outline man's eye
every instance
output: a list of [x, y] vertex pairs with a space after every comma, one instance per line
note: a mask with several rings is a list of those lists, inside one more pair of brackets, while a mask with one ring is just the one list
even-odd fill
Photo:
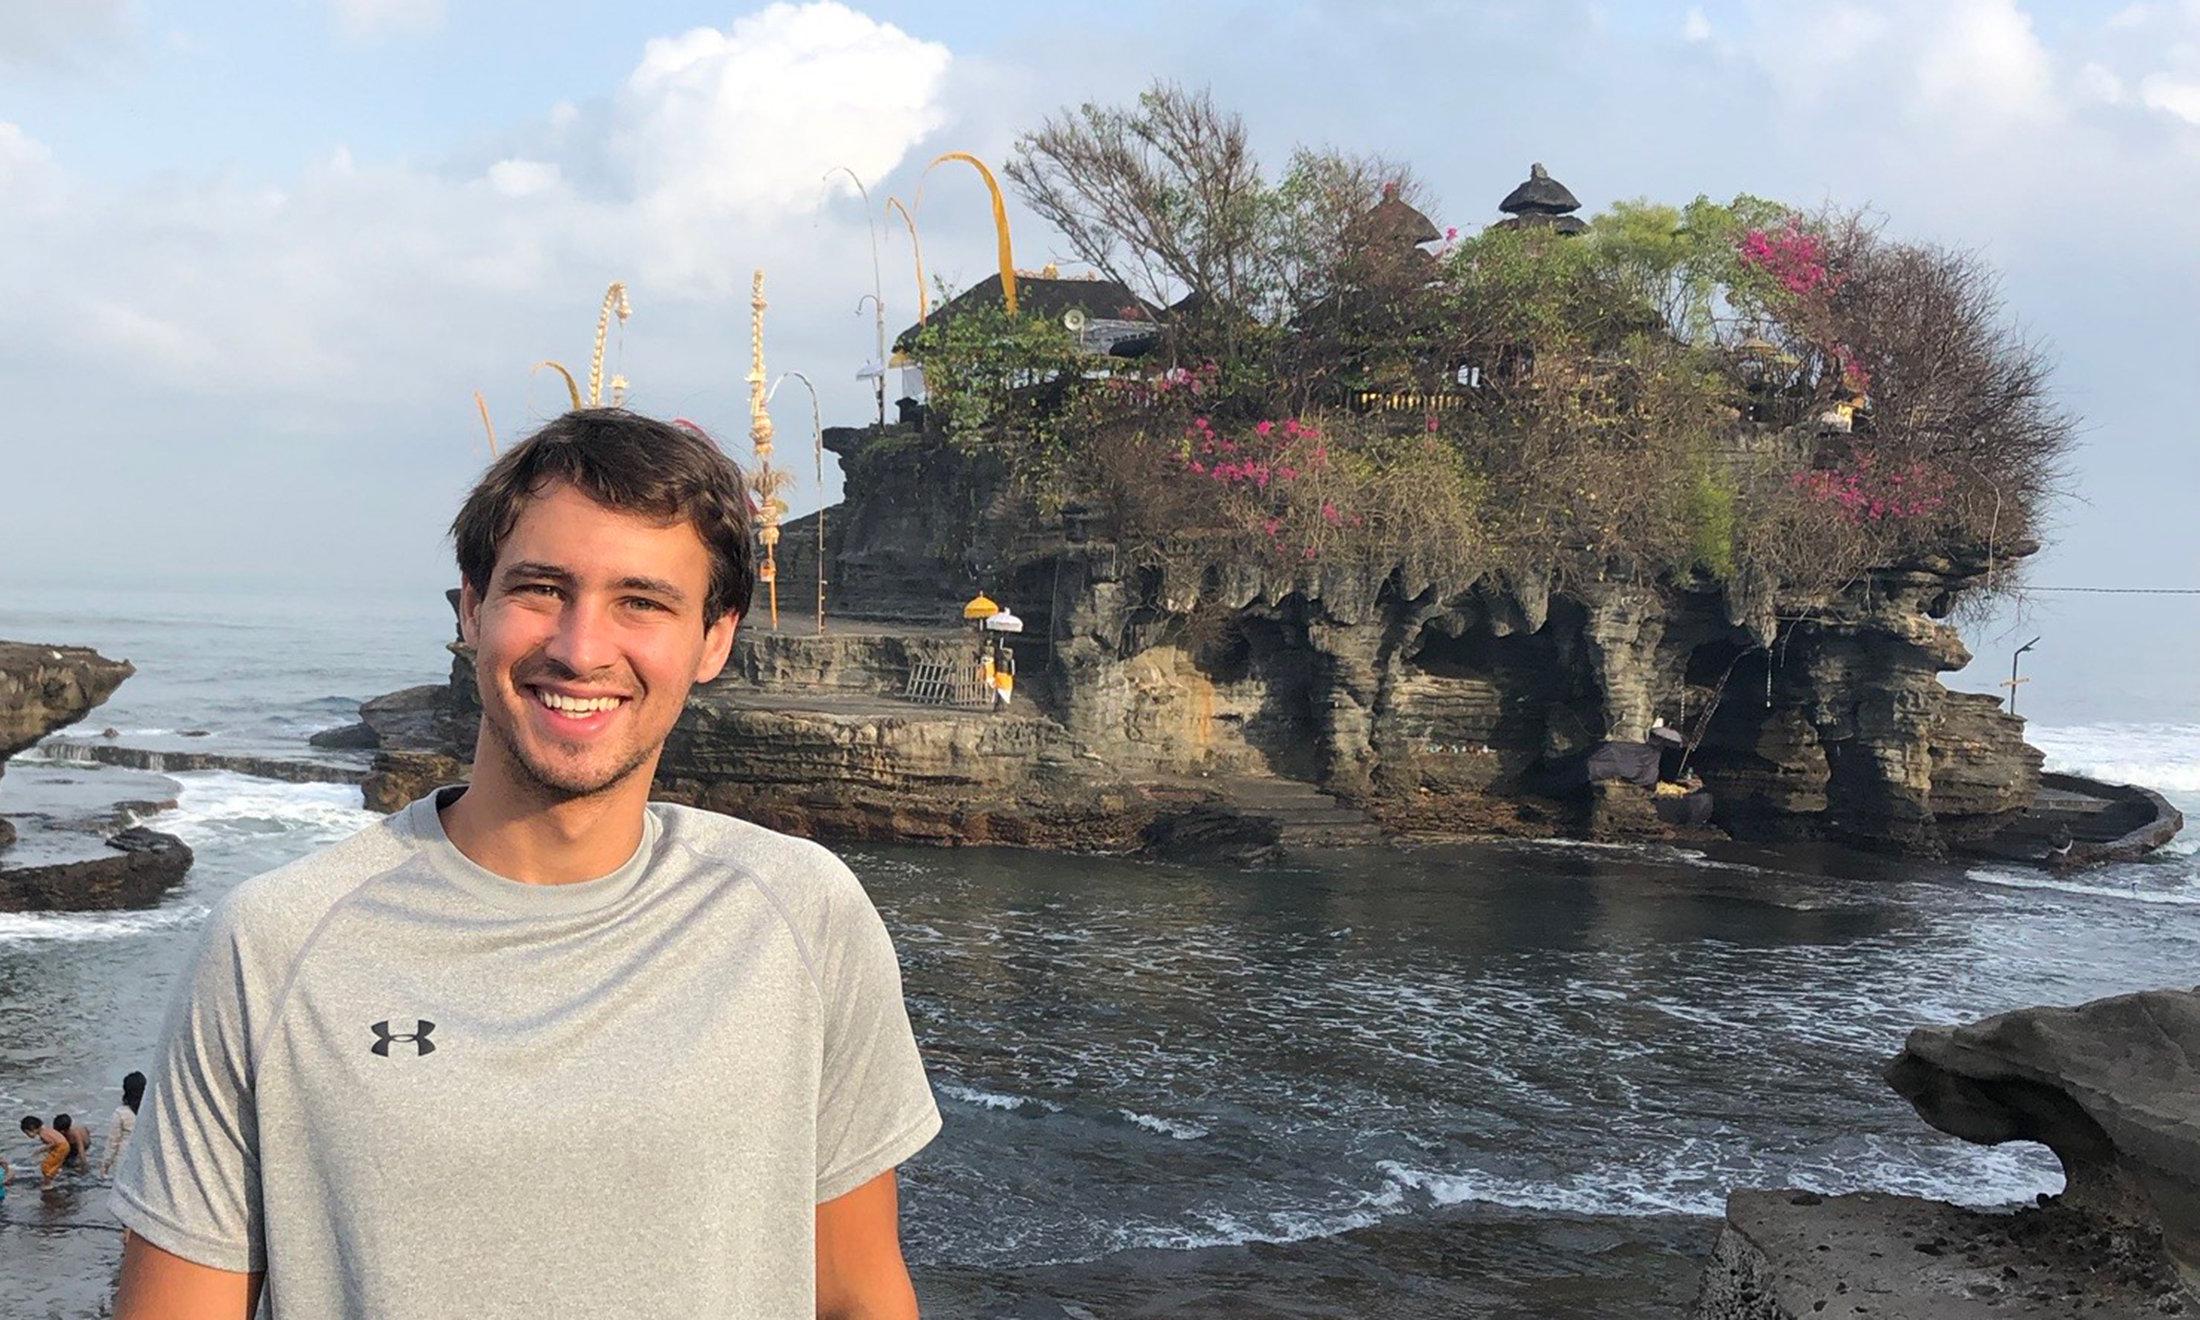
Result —
[[667, 608], [656, 601], [645, 598], [630, 598], [629, 604], [641, 609], [661, 611]]

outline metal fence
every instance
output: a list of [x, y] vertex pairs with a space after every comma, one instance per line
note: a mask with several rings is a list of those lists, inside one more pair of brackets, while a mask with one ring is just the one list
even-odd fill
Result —
[[922, 704], [983, 709], [991, 707], [996, 699], [993, 688], [985, 682], [977, 660], [969, 658], [951, 660], [919, 659], [911, 662], [903, 695], [907, 700]]

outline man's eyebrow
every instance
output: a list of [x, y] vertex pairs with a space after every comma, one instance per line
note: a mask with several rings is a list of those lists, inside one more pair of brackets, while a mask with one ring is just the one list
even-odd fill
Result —
[[[499, 579], [507, 582], [523, 580], [547, 580], [569, 585], [578, 580], [571, 571], [557, 565], [536, 561], [518, 561], [504, 568], [499, 575]], [[670, 581], [641, 575], [630, 575], [619, 579], [613, 585], [613, 590], [646, 592], [663, 598], [674, 605], [684, 605], [688, 599], [687, 593]]]
[[615, 585], [616, 589], [648, 592], [662, 597], [675, 604], [684, 604], [687, 599], [686, 593], [669, 581], [642, 576], [629, 576], [619, 580]]
[[519, 561], [508, 566], [498, 575], [503, 580], [528, 579], [548, 579], [563, 582], [571, 582], [574, 576], [567, 570], [556, 565], [535, 561]]

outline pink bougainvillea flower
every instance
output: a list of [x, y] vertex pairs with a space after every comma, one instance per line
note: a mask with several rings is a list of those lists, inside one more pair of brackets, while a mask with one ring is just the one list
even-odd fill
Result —
[[1425, 418], [1425, 428], [1427, 432], [1433, 434], [1439, 429], [1439, 419], [1433, 412]]
[[1338, 525], [1341, 521], [1341, 515], [1335, 504], [1329, 501], [1324, 501], [1321, 506], [1321, 515], [1325, 521], [1332, 525]]
[[1255, 424], [1254, 430], [1257, 435], [1264, 438], [1268, 437], [1274, 429], [1274, 422], [1264, 419]]

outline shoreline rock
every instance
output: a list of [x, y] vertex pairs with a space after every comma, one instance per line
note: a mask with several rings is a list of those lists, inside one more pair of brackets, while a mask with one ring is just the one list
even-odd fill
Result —
[[107, 855], [43, 865], [0, 868], [0, 912], [110, 910], [150, 906], [185, 877], [193, 862], [192, 849], [174, 835], [134, 826], [106, 838]]
[[1919, 1027], [1885, 1071], [1886, 1080], [1934, 1127], [1977, 1144], [2031, 1140], [2049, 1146], [2064, 1167], [2067, 1205], [2109, 1221], [2151, 1226], [2188, 1277], [2200, 1285], [2200, 991], [2159, 990], [2106, 998], [2072, 1008], [2029, 1008], [1956, 1027]]
[[32, 746], [56, 730], [78, 722], [110, 696], [135, 670], [127, 661], [109, 660], [90, 648], [0, 641], [0, 774], [4, 774], [5, 760]]
[[146, 749], [58, 736], [39, 745], [39, 751], [58, 760], [110, 765], [161, 773], [171, 773], [201, 770], [227, 770], [255, 777], [293, 783], [360, 784], [370, 772], [366, 766], [258, 755]]
[[1984, 1320], [2027, 1320], [2083, 1316], [2106, 1320], [2149, 1320], [2200, 1313], [2200, 1302], [2186, 1292], [2157, 1232], [2106, 1221], [2057, 1203], [1998, 1214], [1921, 1198], [1869, 1192], [1828, 1197], [1793, 1191], [1734, 1192], [1692, 1313], [1695, 1320]]
[[2002, 1320], [2013, 1317], [2200, 1315], [2200, 991], [2159, 990], [2105, 998], [2078, 1007], [2029, 1007], [1962, 1026], [1918, 1028], [1885, 1071], [1886, 1080], [1934, 1127], [1974, 1142], [2036, 1141], [2049, 1146], [2064, 1166], [2066, 1191], [2013, 1214], [1979, 1211], [1920, 1198], [1868, 1192], [1832, 1197], [1796, 1190], [1734, 1192], [1694, 1310], [1695, 1320], [1791, 1320], [1869, 1314], [1880, 1320]]

